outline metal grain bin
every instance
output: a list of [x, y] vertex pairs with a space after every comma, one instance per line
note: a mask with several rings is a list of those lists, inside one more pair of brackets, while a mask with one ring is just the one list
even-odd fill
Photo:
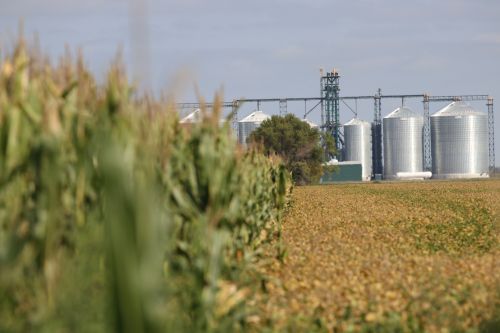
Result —
[[453, 102], [431, 116], [431, 141], [433, 178], [471, 178], [488, 177], [488, 125], [487, 114], [476, 110], [469, 105], [462, 102]]
[[345, 146], [344, 153], [344, 157], [346, 161], [359, 161], [362, 166], [362, 180], [367, 181], [371, 180], [372, 170], [372, 155], [371, 132], [371, 123], [355, 118], [344, 124], [344, 142]]
[[269, 119], [270, 116], [261, 111], [255, 111], [238, 122], [238, 131], [239, 135], [238, 136], [240, 144], [246, 145], [247, 139], [252, 132], [261, 125], [263, 121]]
[[423, 117], [406, 107], [402, 107], [395, 110], [383, 119], [383, 139], [384, 169], [384, 179], [397, 179], [397, 172], [423, 172]]

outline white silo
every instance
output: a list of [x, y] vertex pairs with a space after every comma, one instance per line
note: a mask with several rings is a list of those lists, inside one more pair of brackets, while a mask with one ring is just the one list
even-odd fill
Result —
[[361, 162], [362, 168], [362, 180], [367, 181], [371, 180], [372, 170], [372, 154], [371, 131], [371, 123], [355, 118], [344, 124], [344, 146], [345, 144], [344, 156], [346, 161], [357, 161]]
[[487, 114], [476, 110], [472, 107], [462, 102], [453, 102], [431, 116], [431, 138], [432, 160], [433, 178], [472, 178], [489, 177], [488, 168], [489, 164], [488, 157], [488, 125]]
[[197, 123], [201, 121], [202, 117], [201, 109], [198, 108], [193, 111], [186, 116], [182, 118], [179, 122], [181, 124], [192, 124]]
[[[383, 119], [383, 134], [384, 174], [384, 179], [398, 179], [402, 178], [397, 174], [410, 175], [418, 175], [423, 174], [423, 117], [406, 107], [400, 107], [392, 112]], [[423, 176], [420, 178], [427, 178]]]
[[239, 136], [238, 134], [239, 143], [245, 145], [248, 137], [253, 131], [261, 125], [263, 121], [271, 118], [270, 116], [261, 111], [258, 110], [253, 112], [249, 115], [238, 122], [238, 128]]

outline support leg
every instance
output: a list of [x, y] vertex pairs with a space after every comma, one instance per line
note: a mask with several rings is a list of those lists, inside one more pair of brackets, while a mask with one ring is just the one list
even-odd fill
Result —
[[493, 102], [493, 98], [489, 97], [488, 100], [487, 104], [488, 110], [488, 125], [489, 147], [489, 170], [490, 176], [494, 174], [495, 172], [495, 152], [494, 129], [494, 115]]
[[424, 126], [423, 130], [424, 130], [423, 136], [424, 154], [424, 167], [423, 165], [425, 171], [431, 171], [432, 167], [431, 138], [430, 118], [429, 105], [429, 97], [426, 93], [424, 96], [423, 107], [424, 105]]

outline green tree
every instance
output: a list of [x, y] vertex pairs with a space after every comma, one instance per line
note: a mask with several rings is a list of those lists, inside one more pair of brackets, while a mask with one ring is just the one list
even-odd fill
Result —
[[312, 128], [309, 125], [293, 115], [289, 114], [283, 117], [274, 116], [262, 123], [249, 137], [249, 142], [263, 145], [264, 152], [269, 155], [272, 154], [277, 154], [282, 157], [288, 170], [292, 172], [293, 179], [296, 184], [300, 185], [318, 182], [323, 172], [322, 164], [332, 154], [334, 145], [331, 139], [322, 136], [318, 129]]

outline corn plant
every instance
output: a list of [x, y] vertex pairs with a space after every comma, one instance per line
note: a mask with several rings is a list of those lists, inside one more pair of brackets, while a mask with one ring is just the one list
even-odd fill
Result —
[[203, 110], [203, 121], [189, 129], [181, 128], [173, 105], [138, 93], [130, 83], [119, 61], [112, 65], [105, 84], [97, 84], [80, 54], [75, 62], [69, 53], [56, 65], [30, 51], [22, 39], [12, 53], [3, 53], [0, 77], [0, 331], [95, 331], [150, 332], [171, 331], [202, 332], [242, 331], [247, 328], [246, 296], [256, 287], [255, 279], [249, 279], [261, 247], [276, 236], [290, 189], [290, 177], [279, 160], [271, 160], [253, 151], [244, 152], [237, 145], [228, 127], [219, 127], [220, 107], [212, 111]]

